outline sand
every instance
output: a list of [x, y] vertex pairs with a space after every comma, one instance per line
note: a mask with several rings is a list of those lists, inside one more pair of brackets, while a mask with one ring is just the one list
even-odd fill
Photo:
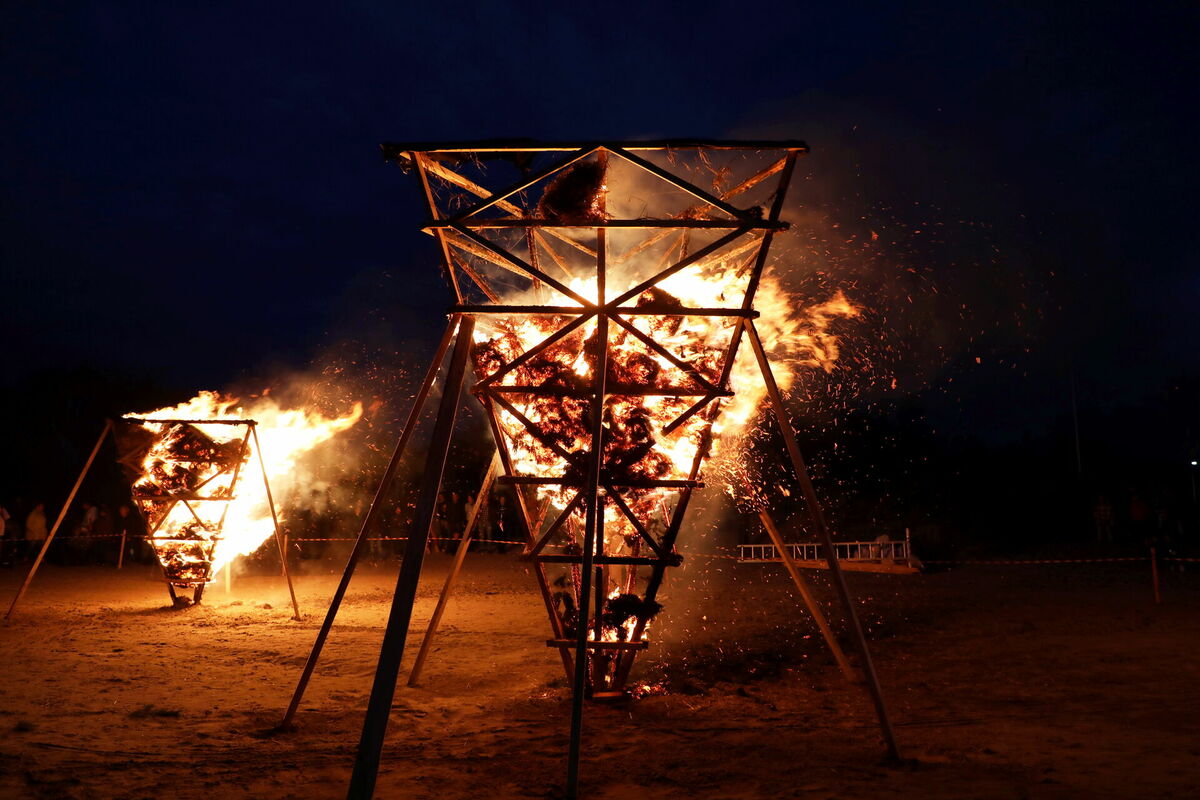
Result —
[[[1200, 574], [1167, 572], [1162, 606], [1154, 606], [1145, 565], [971, 568], [918, 576], [851, 575], [906, 761], [887, 764], [871, 704], [861, 687], [845, 683], [779, 567], [696, 557], [661, 597], [667, 606], [634, 676], [666, 693], [587, 710], [582, 778], [586, 798], [1192, 798], [1200, 792]], [[48, 567], [9, 623], [0, 625], [0, 796], [7, 798], [341, 798], [345, 794], [395, 576], [395, 565], [369, 566], [355, 579], [292, 734], [270, 734], [285, 708], [337, 578], [313, 564], [296, 579], [305, 619], [292, 622], [282, 581], [275, 576], [238, 577], [230, 594], [215, 583], [199, 608], [168, 609], [155, 568]], [[534, 585], [515, 555], [472, 554], [419, 688], [399, 688], [378, 786], [379, 798], [553, 798], [562, 792], [569, 707], [560, 661], [545, 645], [549, 627]], [[415, 612], [413, 638], [424, 628], [449, 561], [443, 555], [429, 561]], [[0, 590], [7, 606], [21, 575], [0, 574]], [[822, 573], [810, 573], [826, 601], [833, 597]]]

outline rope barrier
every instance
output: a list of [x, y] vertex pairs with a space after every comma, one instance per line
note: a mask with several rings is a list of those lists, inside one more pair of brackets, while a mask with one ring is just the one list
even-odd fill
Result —
[[[933, 565], [1037, 565], [1060, 564], [1101, 563], [1134, 562], [1147, 562], [1151, 560], [1149, 556], [1141, 556], [1137, 557], [1112, 557], [1096, 558], [1062, 559], [978, 560], [937, 560], [921, 559], [922, 563]], [[1158, 561], [1179, 560], [1164, 557], [1160, 557]]]
[[[66, 542], [93, 539], [122, 538], [122, 534], [104, 534], [102, 535], [65, 536], [56, 537], [55, 542], [65, 541]], [[322, 538], [318, 537], [300, 538], [289, 537], [289, 541], [296, 542], [356, 541], [356, 537], [338, 537]], [[479, 542], [509, 544], [526, 544], [526, 541], [487, 539], [472, 537], [472, 542]], [[407, 537], [368, 537], [368, 541], [407, 541]], [[0, 544], [31, 542], [41, 543], [43, 540], [6, 539], [0, 540]], [[131, 540], [147, 540], [147, 537], [140, 534], [127, 534], [126, 537]], [[441, 538], [431, 537], [430, 541], [460, 541], [460, 538]], [[159, 541], [172, 541], [171, 537], [159, 537]]]
[[[1145, 563], [1151, 561], [1151, 556], [1131, 556], [1064, 559], [975, 559], [947, 560], [919, 559], [922, 564], [942, 566], [986, 565], [1045, 565], [1107, 563]], [[687, 558], [700, 558], [734, 560], [743, 563], [769, 563], [757, 559], [747, 560], [738, 555], [715, 553], [688, 553]], [[288, 543], [315, 542], [355, 542], [357, 537], [332, 537], [328, 538], [310, 537], [296, 538], [288, 537]], [[90, 534], [79, 536], [68, 536], [56, 539], [56, 542], [67, 542], [84, 540], [122, 538], [122, 534]], [[472, 543], [489, 544], [525, 545], [528, 541], [472, 538]], [[1159, 556], [1156, 561], [1179, 563], [1200, 563], [1200, 557], [1175, 557]], [[0, 546], [34, 543], [39, 545], [42, 540], [6, 539], [0, 541]], [[407, 541], [408, 537], [368, 537], [367, 541]], [[459, 538], [430, 537], [430, 542], [460, 542]], [[126, 534], [129, 540], [146, 540], [142, 535]]]
[[[322, 542], [345, 541], [356, 541], [356, 537], [312, 538], [300, 538], [288, 537], [288, 542]], [[528, 542], [524, 540], [519, 541], [509, 540], [483, 539], [472, 537], [471, 543], [524, 545]], [[409, 537], [368, 537], [367, 541], [407, 541]], [[461, 538], [446, 538], [430, 537], [429, 542], [460, 542]]]

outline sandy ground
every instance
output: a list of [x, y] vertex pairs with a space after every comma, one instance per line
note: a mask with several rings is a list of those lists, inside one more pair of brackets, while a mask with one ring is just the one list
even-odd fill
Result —
[[[1107, 798], [1196, 797], [1200, 792], [1200, 574], [1166, 574], [1164, 605], [1154, 607], [1145, 566], [977, 567], [921, 576], [852, 575], [907, 762], [886, 764], [872, 708], [861, 688], [844, 683], [778, 567], [695, 558], [662, 597], [667, 606], [635, 675], [669, 691], [620, 705], [588, 706], [582, 774], [587, 798]], [[293, 734], [268, 735], [285, 707], [336, 581], [329, 573], [298, 576], [303, 622], [290, 621], [282, 581], [274, 577], [239, 577], [231, 594], [214, 584], [201, 608], [170, 611], [154, 568], [46, 568], [12, 621], [0, 626], [0, 796], [10, 798], [344, 798], [394, 578], [394, 566], [366, 567], [353, 584]], [[473, 553], [420, 688], [398, 690], [378, 790], [379, 798], [549, 798], [561, 794], [569, 710], [560, 663], [545, 643], [548, 625], [534, 587], [516, 557]], [[428, 564], [415, 615], [414, 637], [424, 628], [449, 560], [439, 555]], [[5, 606], [20, 576], [0, 574]], [[822, 573], [815, 576], [822, 597], [833, 598]]]

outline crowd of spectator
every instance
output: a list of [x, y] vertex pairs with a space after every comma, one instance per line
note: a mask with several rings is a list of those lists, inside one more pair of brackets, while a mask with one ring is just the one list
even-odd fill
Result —
[[[145, 539], [145, 527], [140, 513], [128, 503], [113, 505], [88, 499], [73, 503], [44, 558], [50, 563], [66, 565], [131, 563], [152, 563], [155, 555]], [[359, 531], [366, 508], [365, 498], [349, 493], [350, 501], [339, 501], [336, 493], [328, 489], [311, 491], [305, 497], [293, 497], [281, 507], [283, 529], [288, 538], [290, 558], [305, 561], [344, 562]], [[27, 502], [22, 498], [0, 501], [0, 565], [14, 566], [31, 563], [42, 549], [54, 522], [43, 502]], [[485, 494], [471, 531], [473, 551], [505, 552], [525, 539], [510, 490], [495, 489]], [[464, 533], [476, 499], [469, 493], [449, 488], [438, 496], [429, 547], [434, 552], [454, 552]], [[407, 535], [413, 508], [410, 502], [394, 504], [370, 539], [365, 558], [376, 563], [397, 559], [403, 551], [403, 538]]]
[[[126, 548], [124, 560], [149, 561], [154, 557], [144, 540], [144, 528], [139, 515], [127, 503], [112, 507], [106, 504], [84, 501], [66, 517], [55, 535], [55, 545], [47, 551], [46, 559], [52, 563], [65, 564], [116, 563], [122, 546]], [[45, 502], [26, 503], [22, 497], [0, 504], [0, 564], [15, 565], [32, 561], [42, 549], [49, 535], [53, 521], [49, 519]]]

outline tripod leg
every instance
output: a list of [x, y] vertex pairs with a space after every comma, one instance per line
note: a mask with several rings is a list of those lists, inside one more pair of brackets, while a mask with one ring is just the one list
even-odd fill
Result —
[[420, 416], [437, 375], [458, 323], [458, 316], [452, 316], [408, 415], [395, 449], [382, 477], [374, 498], [364, 518], [340, 580], [291, 700], [281, 723], [280, 728], [289, 727], [298, 709], [355, 570], [364, 545], [382, 513], [386, 498], [407, 446], [418, 424]]
[[825, 617], [802, 576], [772, 519], [766, 510], [762, 508], [759, 512], [760, 518], [796, 587], [833, 654], [846, 679], [852, 683], [858, 680], [854, 670], [840, 646]]
[[874, 703], [881, 729], [890, 757], [899, 759], [899, 751], [882, 692], [869, 651], [863, 630], [837, 558], [827, 524], [805, 464], [764, 349], [752, 320], [746, 320], [745, 327], [766, 386], [770, 403], [779, 426], [794, 470], [811, 513], [818, 536], [825, 549], [833, 581], [848, 618], [861, 661], [864, 675]]
[[111, 430], [113, 425], [112, 421], [108, 419], [74, 485], [71, 490], [55, 522], [35, 559], [18, 592], [5, 615], [5, 620], [10, 617], [31, 583], [40, 565], [83, 481], [91, 467], [105, 438]]
[[[569, 741], [566, 788], [566, 797], [570, 800], [577, 798], [582, 737], [583, 708], [588, 668], [587, 639], [596, 546], [603, 548], [603, 517], [599, 488], [603, 459], [603, 417], [608, 359], [608, 317], [597, 315], [597, 354], [595, 360], [594, 392], [591, 410], [593, 424], [589, 470], [585, 485], [587, 492], [585, 526], [575, 638], [574, 673], [572, 685], [572, 716]], [[598, 620], [603, 610], [600, 606], [593, 610]], [[600, 236], [599, 251], [603, 253], [604, 239]]]
[[416, 686], [433, 641], [469, 548], [472, 535], [486, 496], [500, 467], [498, 453], [493, 458], [483, 480], [478, 494], [457, 549], [454, 561], [447, 577], [413, 665], [407, 683], [409, 687]]
[[[255, 442], [255, 450], [257, 454], [273, 524], [274, 536], [281, 561], [282, 569], [287, 585], [294, 613], [293, 620], [300, 620], [301, 616], [297, 600], [287, 564], [286, 551], [283, 544], [276, 510], [268, 478], [256, 425], [252, 425], [250, 429]], [[227, 567], [232, 570], [232, 561]]]
[[473, 317], [462, 317], [422, 475], [422, 485], [399, 574], [370, 697], [348, 793], [349, 800], [369, 800], [373, 798], [384, 739], [409, 626], [422, 563], [434, 516], [453, 429], [467, 362], [471, 349], [474, 321]]

